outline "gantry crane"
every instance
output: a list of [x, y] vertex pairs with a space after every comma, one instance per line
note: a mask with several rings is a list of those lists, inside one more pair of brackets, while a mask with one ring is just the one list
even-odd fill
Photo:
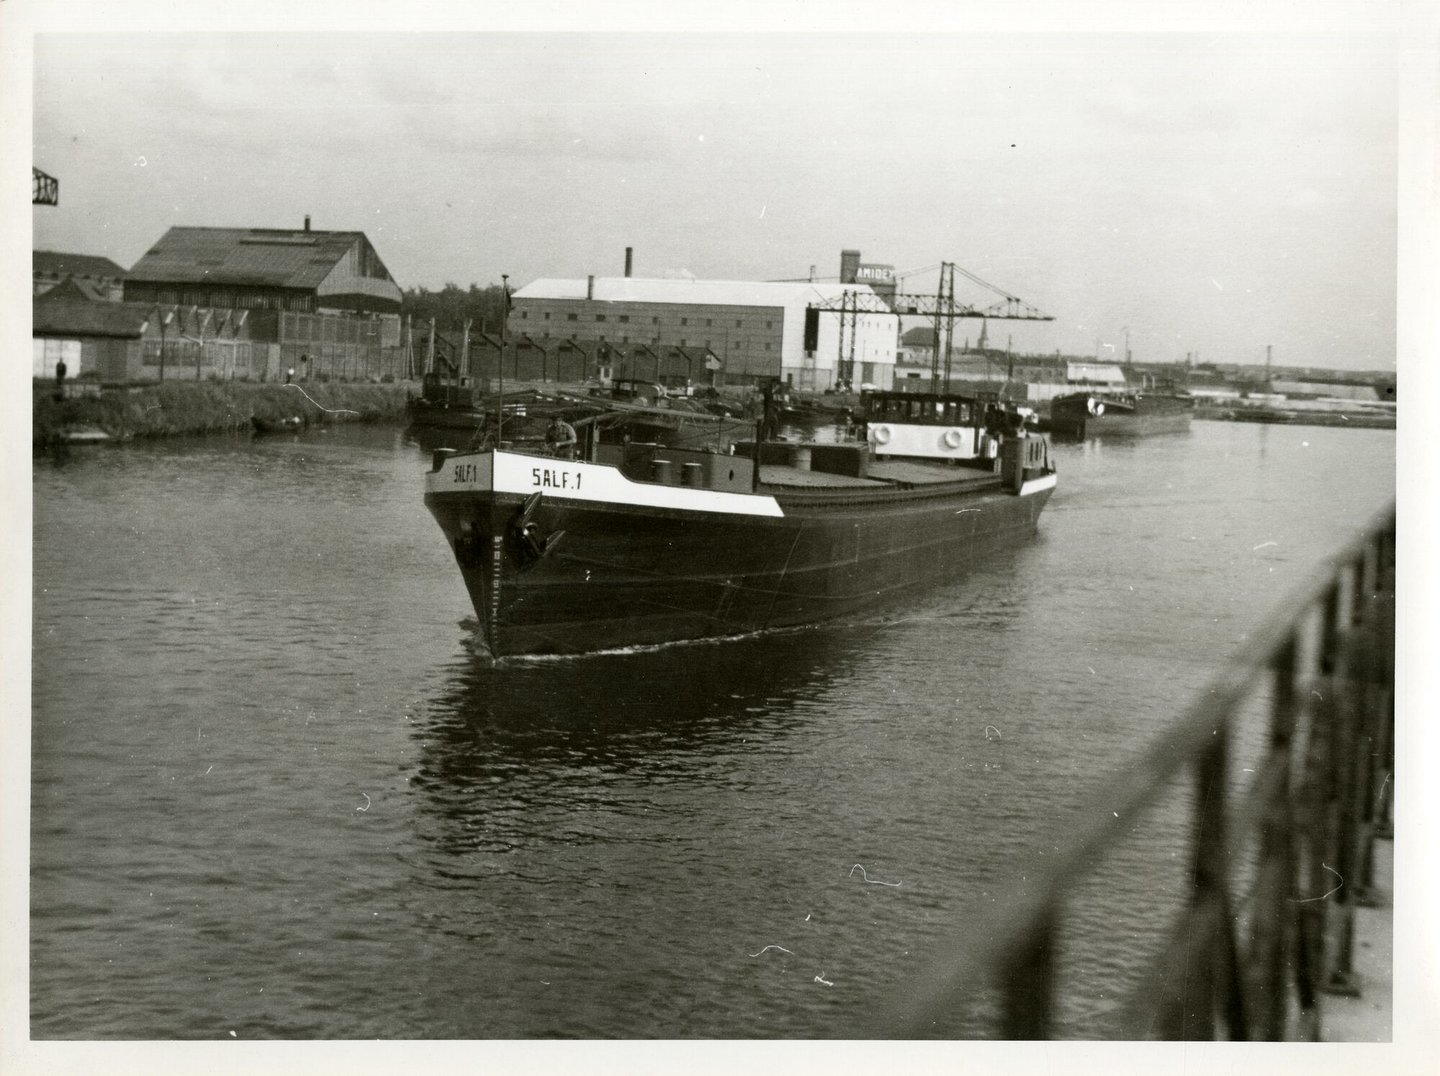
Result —
[[58, 205], [58, 180], [37, 168], [32, 166], [32, 204], [53, 206]]
[[[950, 376], [950, 356], [955, 318], [1050, 321], [1054, 318], [951, 262], [942, 262], [936, 295], [901, 293], [890, 295], [869, 291], [845, 291], [837, 298], [809, 304], [807, 311], [807, 345], [813, 340], [818, 342], [818, 314], [839, 313], [841, 317], [838, 345], [837, 377], [844, 382], [853, 381], [856, 326], [860, 314], [881, 314], [901, 317], [912, 316], [933, 318], [935, 325], [935, 346], [931, 367], [931, 383], [935, 385], [940, 375], [940, 355], [943, 347], [945, 358], [944, 376], [947, 384]], [[1000, 301], [983, 308], [957, 303], [954, 296], [956, 272], [1000, 295]], [[849, 321], [848, 353], [846, 327], [847, 316]]]

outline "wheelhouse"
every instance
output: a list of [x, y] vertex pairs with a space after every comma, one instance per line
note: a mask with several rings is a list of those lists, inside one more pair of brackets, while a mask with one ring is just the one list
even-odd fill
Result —
[[963, 461], [987, 461], [996, 459], [1000, 435], [1017, 431], [1024, 418], [1019, 412], [1002, 406], [995, 395], [962, 396], [950, 394], [894, 392], [862, 393], [859, 411], [866, 438], [876, 455]]

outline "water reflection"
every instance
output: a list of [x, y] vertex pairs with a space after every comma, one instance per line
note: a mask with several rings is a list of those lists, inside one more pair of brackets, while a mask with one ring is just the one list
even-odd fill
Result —
[[468, 447], [474, 438], [476, 432], [473, 428], [444, 427], [421, 424], [413, 424], [404, 429], [403, 437], [406, 444], [417, 446], [425, 454], [431, 453], [438, 448], [445, 447], [462, 450]]
[[445, 688], [428, 706], [421, 734], [446, 740], [441, 767], [458, 772], [469, 766], [582, 760], [616, 765], [655, 750], [684, 750], [743, 730], [749, 733], [783, 731], [794, 704], [860, 649], [853, 629], [813, 629], [586, 657], [494, 662], [484, 654], [474, 620], [469, 621], [471, 656], [448, 670]]
[[419, 744], [419, 765], [410, 786], [424, 791], [424, 806], [460, 829], [449, 834], [466, 850], [475, 847], [474, 823], [484, 817], [492, 839], [507, 847], [542, 834], [544, 816], [554, 808], [596, 810], [641, 808], [647, 789], [699, 783], [726, 783], [726, 759], [737, 753], [788, 751], [786, 735], [808, 718], [796, 706], [826, 691], [859, 651], [867, 629], [815, 629], [580, 658], [494, 663], [480, 650], [477, 626], [471, 625], [474, 654], [444, 670], [444, 686], [419, 714], [414, 735]]

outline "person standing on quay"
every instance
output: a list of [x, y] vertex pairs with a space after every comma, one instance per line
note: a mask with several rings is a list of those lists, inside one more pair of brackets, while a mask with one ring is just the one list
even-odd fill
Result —
[[63, 359], [57, 361], [55, 369], [55, 381], [56, 385], [55, 400], [63, 400], [64, 394], [63, 383], [67, 373], [67, 367]]

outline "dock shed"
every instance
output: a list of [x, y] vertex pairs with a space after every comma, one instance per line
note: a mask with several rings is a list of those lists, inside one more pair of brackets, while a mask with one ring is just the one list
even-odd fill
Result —
[[124, 297], [128, 301], [211, 308], [391, 315], [398, 320], [402, 298], [400, 289], [365, 234], [357, 231], [311, 231], [308, 216], [303, 229], [172, 227], [147, 252], [125, 277]]
[[32, 349], [32, 377], [37, 378], [55, 378], [57, 362], [64, 361], [68, 378], [87, 376], [103, 381], [124, 381], [131, 369], [140, 367], [142, 342], [150, 319], [150, 311], [142, 305], [113, 302], [97, 302], [79, 298], [60, 297], [47, 300], [43, 297], [33, 302]]

